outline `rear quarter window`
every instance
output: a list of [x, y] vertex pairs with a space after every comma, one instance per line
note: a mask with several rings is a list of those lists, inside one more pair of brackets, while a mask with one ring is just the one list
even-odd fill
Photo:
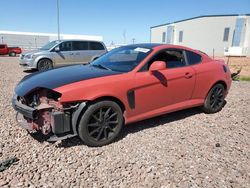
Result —
[[193, 65], [198, 64], [202, 61], [202, 56], [193, 52], [189, 51], [186, 51], [187, 58], [188, 62], [189, 65]]
[[90, 42], [90, 50], [104, 50], [104, 47], [101, 43], [97, 42]]

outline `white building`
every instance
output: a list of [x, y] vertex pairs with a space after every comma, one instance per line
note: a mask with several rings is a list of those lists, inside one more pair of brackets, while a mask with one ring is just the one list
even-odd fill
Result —
[[150, 28], [150, 39], [152, 43], [163, 43], [179, 45], [187, 46], [196, 49], [203, 51], [210, 55], [221, 56], [225, 55], [238, 56], [250, 56], [250, 14], [243, 15], [218, 15], [200, 16], [192, 18], [165, 24], [154, 26]]
[[[22, 48], [23, 49], [35, 49], [40, 47], [44, 45], [50, 41], [57, 40], [59, 36], [55, 33], [37, 33], [25, 32], [5, 31], [0, 31], [0, 43], [4, 43], [9, 45], [10, 46], [18, 46]], [[77, 39], [88, 40], [99, 41], [103, 41], [103, 37], [102, 36], [82, 35], [60, 34], [60, 39]]]

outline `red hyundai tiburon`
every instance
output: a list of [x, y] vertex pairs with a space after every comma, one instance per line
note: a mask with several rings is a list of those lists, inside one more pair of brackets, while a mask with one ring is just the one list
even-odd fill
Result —
[[185, 47], [172, 45], [154, 44], [139, 44], [124, 46], [113, 50], [87, 65], [77, 65], [59, 68], [27, 76], [20, 81], [15, 90], [15, 94], [12, 101], [14, 109], [18, 112], [17, 120], [26, 130], [38, 131], [47, 136], [48, 140], [53, 141], [67, 138], [78, 135], [88, 146], [100, 146], [111, 143], [119, 134], [124, 124], [130, 123], [167, 113], [197, 106], [201, 106], [206, 113], [214, 113], [220, 111], [223, 107], [225, 102], [224, 100], [227, 94], [231, 84], [231, 76], [229, 68], [221, 60], [214, 60], [202, 52]]

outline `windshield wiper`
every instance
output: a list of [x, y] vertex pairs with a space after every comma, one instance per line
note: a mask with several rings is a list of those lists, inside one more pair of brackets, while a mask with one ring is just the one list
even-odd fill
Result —
[[112, 71], [113, 70], [100, 64], [93, 64], [91, 65], [99, 68], [108, 70]]

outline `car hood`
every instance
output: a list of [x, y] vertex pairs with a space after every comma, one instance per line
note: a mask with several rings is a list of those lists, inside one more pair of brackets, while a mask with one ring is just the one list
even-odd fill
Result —
[[17, 96], [23, 96], [27, 94], [33, 90], [37, 88], [43, 88], [52, 89], [68, 84], [84, 80], [101, 77], [119, 74], [121, 74], [121, 72], [117, 72], [109, 70], [103, 69], [96, 67], [91, 66], [93, 65], [72, 65], [74, 66], [70, 66], [59, 68], [54, 69], [43, 72], [34, 73], [26, 76], [20, 81], [16, 87], [15, 91]]
[[45, 50], [33, 50], [31, 51], [30, 51], [22, 53], [22, 55], [26, 55], [30, 54], [30, 55], [43, 53], [44, 52], [48, 52]]

